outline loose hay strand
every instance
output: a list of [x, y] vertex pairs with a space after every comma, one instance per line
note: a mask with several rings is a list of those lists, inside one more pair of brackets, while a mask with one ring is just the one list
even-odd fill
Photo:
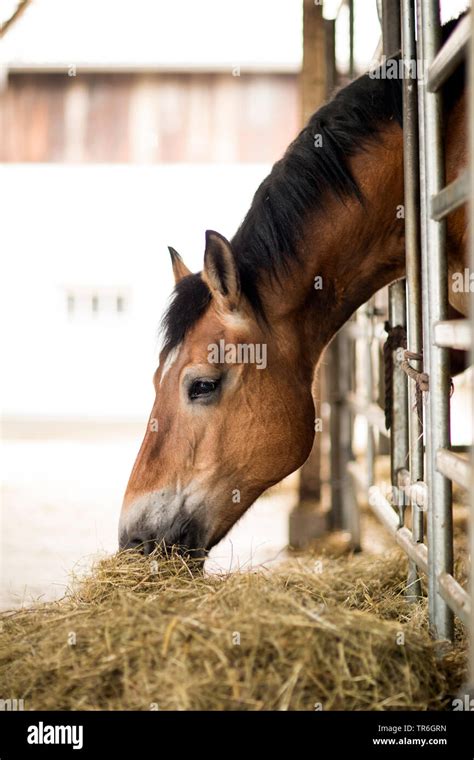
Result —
[[427, 631], [426, 600], [408, 605], [404, 597], [406, 561], [398, 551], [386, 557], [354, 557], [323, 560], [323, 572], [314, 572], [314, 559], [292, 559], [269, 572], [235, 573], [223, 576], [204, 576], [177, 557], [140, 557], [128, 552], [100, 561], [85, 579], [76, 579], [64, 600], [3, 614], [0, 638], [0, 680], [3, 698], [24, 698], [26, 709], [77, 710], [161, 709], [188, 710], [362, 710], [445, 709], [463, 680], [465, 657], [461, 630], [457, 647], [441, 660]]

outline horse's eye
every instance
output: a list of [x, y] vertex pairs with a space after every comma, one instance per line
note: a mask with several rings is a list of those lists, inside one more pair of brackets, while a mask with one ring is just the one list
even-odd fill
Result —
[[207, 397], [211, 395], [217, 388], [219, 384], [219, 380], [195, 380], [191, 385], [189, 391], [189, 398], [192, 400], [201, 397]]

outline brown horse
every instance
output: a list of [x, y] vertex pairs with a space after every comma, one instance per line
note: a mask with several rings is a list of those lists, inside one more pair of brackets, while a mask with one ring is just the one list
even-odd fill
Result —
[[[164, 345], [154, 379], [156, 394], [149, 424], [127, 487], [120, 522], [120, 547], [143, 546], [147, 553], [158, 543], [178, 545], [199, 557], [217, 543], [263, 491], [302, 465], [310, 451], [314, 435], [313, 376], [324, 348], [355, 310], [380, 288], [405, 275], [403, 198], [402, 81], [366, 74], [347, 86], [315, 114], [256, 192], [251, 208], [231, 243], [217, 232], [207, 231], [203, 272], [191, 275], [177, 253], [170, 248], [176, 284], [174, 298], [164, 320]], [[461, 70], [450, 80], [446, 102], [446, 177], [451, 182], [466, 162], [464, 74]], [[462, 209], [450, 216], [447, 230], [450, 272], [464, 271], [466, 220]], [[450, 293], [451, 303], [465, 312], [461, 294]]]

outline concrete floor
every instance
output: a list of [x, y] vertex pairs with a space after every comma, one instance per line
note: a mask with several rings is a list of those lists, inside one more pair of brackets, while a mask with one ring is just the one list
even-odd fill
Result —
[[[83, 572], [97, 556], [117, 551], [117, 525], [122, 497], [143, 432], [142, 425], [131, 425], [106, 427], [82, 424], [58, 425], [29, 424], [29, 433], [22, 426], [9, 423], [4, 431], [2, 454], [4, 477], [1, 496], [0, 583], [0, 608], [12, 608], [38, 599], [49, 600], [61, 597], [66, 589], [71, 571]], [[285, 487], [280, 487], [260, 499], [222, 541], [212, 551], [206, 566], [209, 572], [251, 567], [277, 560], [284, 552], [288, 539], [288, 515], [297, 493]]]

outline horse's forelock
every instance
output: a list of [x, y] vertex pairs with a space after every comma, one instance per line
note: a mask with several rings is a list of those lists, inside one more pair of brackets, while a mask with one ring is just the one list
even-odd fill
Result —
[[170, 351], [183, 341], [187, 333], [206, 311], [211, 300], [211, 294], [207, 285], [203, 280], [200, 273], [185, 276], [175, 287], [169, 305], [163, 317], [161, 327], [164, 348]]

